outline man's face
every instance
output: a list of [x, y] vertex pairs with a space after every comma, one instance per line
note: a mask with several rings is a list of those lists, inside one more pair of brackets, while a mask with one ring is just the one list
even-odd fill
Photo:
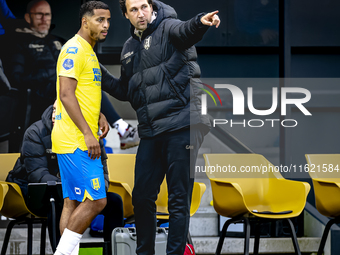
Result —
[[101, 42], [105, 41], [108, 31], [110, 24], [111, 15], [109, 10], [99, 9], [95, 9], [94, 11], [94, 15], [90, 17], [86, 17], [86, 20], [89, 31], [89, 35], [92, 40], [96, 42]]
[[36, 31], [39, 33], [43, 34], [47, 34], [50, 28], [52, 15], [50, 5], [45, 1], [41, 1], [36, 4], [31, 8], [30, 13], [26, 13], [25, 15], [25, 19], [29, 24], [31, 29]]
[[55, 121], [55, 117], [56, 113], [55, 115], [57, 102], [56, 100], [53, 105], [52, 118], [52, 125], [54, 125]]
[[131, 24], [138, 30], [143, 31], [147, 28], [147, 26], [151, 21], [151, 20], [153, 9], [151, 5], [149, 5], [147, 0], [126, 0], [126, 6], [127, 12], [125, 13], [125, 17], [130, 20]]

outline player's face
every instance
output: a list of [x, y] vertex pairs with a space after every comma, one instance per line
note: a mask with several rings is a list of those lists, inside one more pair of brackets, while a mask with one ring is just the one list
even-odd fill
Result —
[[50, 5], [45, 1], [41, 1], [36, 4], [31, 8], [30, 13], [26, 14], [25, 18], [26, 20], [30, 25], [31, 29], [32, 29], [42, 34], [47, 34], [50, 28], [52, 15]]
[[131, 24], [138, 30], [144, 31], [147, 27], [147, 26], [151, 21], [151, 20], [153, 9], [151, 5], [149, 5], [147, 0], [126, 0], [126, 6], [127, 12], [125, 13], [125, 17], [130, 20]]
[[99, 9], [95, 9], [94, 11], [94, 15], [88, 19], [88, 21], [89, 35], [93, 42], [101, 42], [105, 41], [108, 31], [110, 24], [111, 15], [109, 10]]

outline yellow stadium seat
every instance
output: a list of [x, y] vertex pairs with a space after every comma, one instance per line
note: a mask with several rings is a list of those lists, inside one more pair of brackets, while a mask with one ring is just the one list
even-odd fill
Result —
[[[249, 249], [250, 227], [249, 220], [255, 219], [258, 223], [262, 220], [271, 220], [286, 219], [290, 225], [293, 243], [296, 254], [301, 254], [298, 245], [295, 230], [290, 218], [300, 215], [304, 208], [310, 188], [308, 183], [293, 181], [284, 179], [277, 168], [276, 168], [267, 160], [262, 155], [254, 154], [204, 154], [205, 164], [205, 171], [211, 183], [213, 198], [213, 205], [217, 213], [223, 216], [231, 218], [224, 225], [215, 255], [220, 254], [228, 226], [232, 223], [243, 222], [245, 229], [245, 237], [244, 254], [249, 255]], [[260, 234], [258, 226], [255, 231], [254, 254], [258, 254]]]
[[[120, 195], [123, 201], [124, 215], [125, 218], [128, 218], [127, 222], [133, 222], [133, 217], [132, 192], [134, 184], [134, 171], [136, 156], [135, 154], [108, 154], [108, 158], [107, 162], [109, 174], [110, 185], [108, 191], [116, 193]], [[168, 209], [168, 196], [166, 179], [165, 178], [161, 185], [157, 200], [156, 201], [157, 218], [160, 222], [158, 223], [167, 222], [169, 218]], [[204, 183], [195, 182], [193, 189], [191, 206], [190, 211], [190, 217], [198, 210], [201, 200], [202, 196], [206, 189], [206, 187]], [[189, 240], [191, 240], [190, 234], [188, 233]]]
[[123, 210], [125, 218], [129, 218], [134, 215], [132, 201], [132, 192], [134, 184], [134, 173], [136, 154], [108, 154], [107, 166], [108, 166], [110, 184], [109, 187], [108, 192], [113, 192], [118, 194], [121, 196], [123, 203]]
[[323, 233], [318, 252], [318, 255], [322, 255], [329, 231], [332, 225], [340, 223], [340, 154], [305, 154], [308, 165], [308, 172], [313, 182], [315, 198], [315, 202], [317, 210], [322, 214], [328, 217], [333, 218], [327, 224]]
[[6, 178], [9, 171], [12, 170], [14, 165], [16, 161], [20, 155], [19, 153], [13, 153], [9, 154], [0, 154], [0, 200], [1, 198], [0, 205], [0, 211], [2, 208], [4, 203], [5, 197], [9, 189], [8, 184], [2, 182], [6, 180]]
[[[158, 197], [155, 203], [157, 212], [156, 211], [156, 216], [158, 220], [158, 226], [164, 223], [169, 221], [168, 202], [168, 194], [167, 187], [166, 178], [165, 178], [162, 183], [160, 189], [160, 193], [159, 191]], [[194, 182], [190, 211], [190, 216], [194, 215], [198, 209], [201, 201], [201, 199], [206, 189], [206, 185], [203, 183]], [[188, 232], [187, 242], [190, 244], [193, 244], [191, 237], [190, 232]]]
[[5, 183], [0, 183], [0, 212], [2, 208], [4, 203], [5, 197], [7, 193], [9, 188], [7, 184]]
[[9, 171], [11, 171], [13, 168], [15, 163], [20, 156], [20, 153], [3, 153], [5, 154], [0, 154], [0, 181], [5, 181]]
[[[157, 212], [157, 219], [163, 220], [167, 220], [169, 219], [168, 210], [168, 196], [166, 179], [165, 178], [161, 185], [159, 194], [158, 195], [158, 199], [156, 200]], [[206, 185], [204, 183], [194, 182], [194, 185], [192, 195], [191, 205], [190, 212], [190, 216], [194, 215], [198, 209], [201, 201], [201, 199], [206, 189]]]
[[0, 200], [1, 198], [0, 207], [0, 214], [6, 217], [15, 219], [10, 222], [7, 228], [1, 252], [1, 254], [5, 254], [7, 249], [8, 244], [12, 228], [16, 224], [22, 224], [24, 223], [28, 225], [27, 253], [27, 254], [32, 255], [32, 228], [34, 223], [42, 223], [41, 232], [41, 252], [45, 250], [46, 228], [46, 218], [31, 213], [27, 207], [20, 188], [17, 184], [5, 181], [8, 174], [8, 172], [12, 170], [15, 164], [16, 160], [20, 157], [20, 153], [10, 153], [6, 154], [0, 154]]

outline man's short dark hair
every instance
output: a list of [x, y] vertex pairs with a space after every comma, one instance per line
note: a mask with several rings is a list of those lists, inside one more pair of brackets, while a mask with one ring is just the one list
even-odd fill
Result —
[[99, 1], [90, 1], [81, 5], [80, 10], [79, 16], [80, 18], [80, 22], [85, 15], [92, 16], [94, 15], [94, 11], [95, 9], [99, 9], [110, 10], [108, 5], [106, 3]]
[[[126, 6], [126, 0], [119, 0], [120, 6], [123, 16], [124, 16], [127, 11]], [[148, 4], [151, 5], [153, 5], [153, 0], [148, 0]]]
[[48, 3], [48, 1], [44, 0], [33, 0], [29, 2], [26, 8], [26, 13], [30, 13], [31, 10], [33, 6], [40, 2], [44, 1]]

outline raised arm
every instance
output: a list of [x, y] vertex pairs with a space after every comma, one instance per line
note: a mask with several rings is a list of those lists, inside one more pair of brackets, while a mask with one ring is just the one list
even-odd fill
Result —
[[59, 78], [60, 90], [60, 99], [65, 109], [72, 120], [76, 126], [77, 126], [84, 136], [85, 142], [88, 149], [88, 154], [92, 159], [96, 159], [100, 157], [101, 152], [100, 148], [99, 143], [92, 133], [92, 132], [84, 117], [82, 113], [77, 99], [75, 93], [77, 86], [77, 80], [73, 78], [66, 77], [60, 76]]
[[176, 48], [182, 49], [186, 49], [192, 46], [197, 43], [201, 40], [203, 36], [210, 26], [216, 26], [217, 29], [220, 25], [220, 21], [218, 15], [217, 16], [218, 11], [216, 11], [206, 14], [202, 13], [197, 15], [193, 18], [185, 22], [177, 20], [169, 20], [166, 26], [170, 26], [168, 28], [170, 40]]

